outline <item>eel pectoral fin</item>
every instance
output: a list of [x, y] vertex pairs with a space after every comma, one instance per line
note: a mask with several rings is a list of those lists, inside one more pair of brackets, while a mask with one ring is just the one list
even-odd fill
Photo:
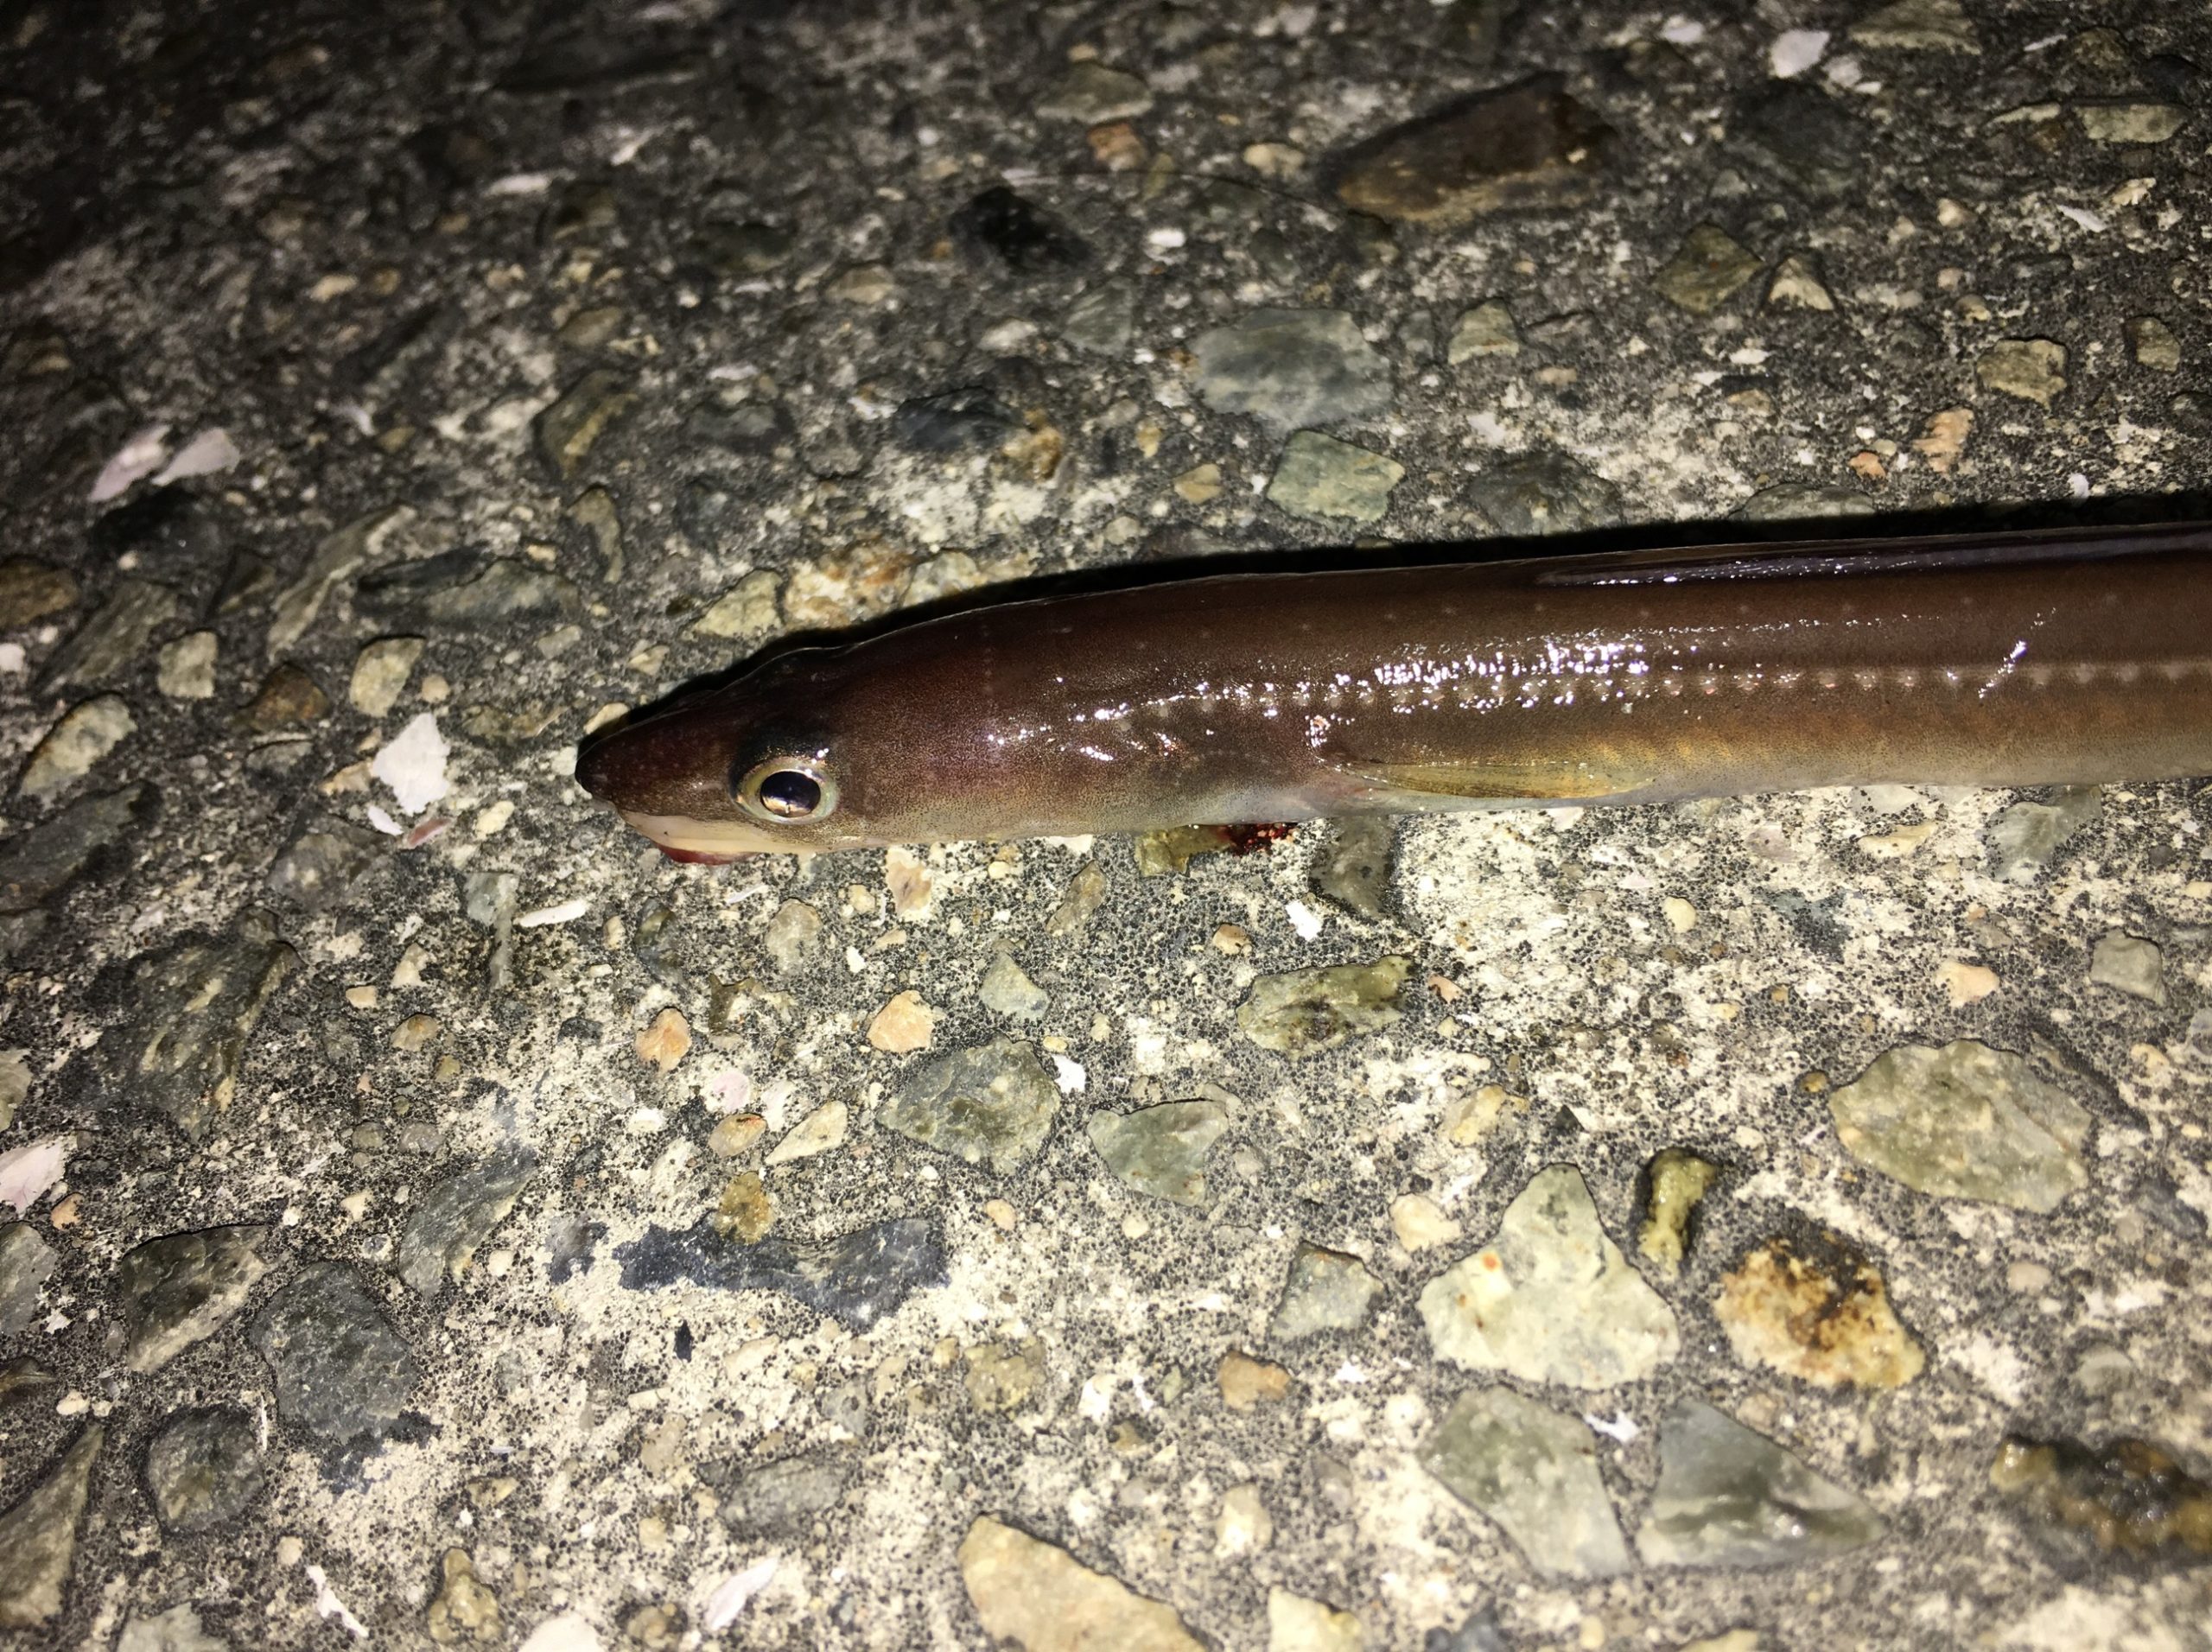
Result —
[[1630, 796], [1649, 788], [1652, 776], [1622, 766], [1568, 758], [1519, 759], [1489, 757], [1479, 759], [1432, 759], [1409, 762], [1348, 759], [1340, 767], [1344, 778], [1370, 797], [1471, 803], [1573, 803]]

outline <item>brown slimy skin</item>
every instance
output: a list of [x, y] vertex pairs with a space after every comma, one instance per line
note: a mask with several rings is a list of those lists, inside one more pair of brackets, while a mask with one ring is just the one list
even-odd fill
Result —
[[[694, 857], [1560, 803], [1627, 804], [1879, 782], [2004, 785], [2153, 780], [2212, 774], [2212, 525], [1634, 554], [1318, 574], [1227, 574], [1123, 591], [1003, 604], [916, 624], [848, 645], [796, 653], [602, 740], [582, 754], [577, 778], [671, 851]], [[738, 794], [785, 758], [821, 782], [826, 812], [782, 819]]]

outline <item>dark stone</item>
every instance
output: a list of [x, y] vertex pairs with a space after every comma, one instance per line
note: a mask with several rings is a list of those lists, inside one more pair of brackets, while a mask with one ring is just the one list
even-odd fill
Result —
[[87, 542], [102, 558], [109, 561], [131, 551], [153, 559], [159, 571], [175, 574], [176, 563], [210, 561], [220, 551], [221, 533], [208, 506], [182, 484], [170, 484], [109, 509], [87, 529]]
[[1336, 823], [1334, 836], [1317, 857], [1312, 876], [1313, 887], [1319, 893], [1366, 917], [1381, 918], [1387, 914], [1396, 842], [1396, 822], [1386, 816], [1347, 816]]
[[795, 243], [791, 232], [757, 222], [707, 224], [698, 231], [692, 245], [692, 257], [715, 275], [733, 279], [757, 276], [774, 270], [788, 260]]
[[767, 457], [796, 443], [797, 433], [781, 403], [749, 399], [728, 403], [718, 397], [710, 397], [694, 408], [685, 420], [687, 431], [700, 441], [737, 456]]
[[1505, 461], [1484, 473], [1468, 486], [1468, 496], [1502, 535], [1527, 536], [1576, 531], [1618, 524], [1624, 505], [1618, 488], [1565, 454], [1541, 452]]
[[0, 1406], [10, 1407], [46, 1395], [60, 1383], [56, 1375], [31, 1357], [20, 1357], [0, 1363]]
[[982, 388], [966, 387], [906, 402], [895, 411], [892, 423], [893, 435], [903, 446], [921, 452], [948, 454], [966, 449], [993, 450], [1023, 428], [1020, 414]]
[[125, 1255], [118, 1268], [118, 1321], [126, 1338], [125, 1363], [140, 1375], [156, 1371], [185, 1349], [213, 1334], [242, 1309], [252, 1287], [267, 1271], [256, 1248], [269, 1236], [266, 1227], [241, 1225], [177, 1234], [147, 1242]]
[[2212, 1555], [2212, 1486], [2190, 1474], [2165, 1450], [2146, 1440], [2121, 1437], [2096, 1448], [2073, 1439], [2044, 1443], [2013, 1435], [2001, 1446], [1989, 1471], [1993, 1485], [2025, 1502], [2052, 1523], [2086, 1533], [2102, 1553], [2120, 1550], [2138, 1556], [2176, 1551]]
[[364, 829], [340, 822], [327, 822], [296, 838], [275, 861], [266, 880], [270, 896], [287, 905], [310, 912], [328, 910], [344, 903], [354, 884], [385, 853], [383, 842]]
[[270, 670], [255, 698], [238, 713], [240, 723], [249, 730], [265, 733], [322, 720], [329, 715], [332, 702], [308, 671], [291, 663], [284, 661]]
[[896, 1310], [916, 1287], [945, 1283], [948, 1278], [941, 1235], [932, 1224], [919, 1217], [887, 1220], [817, 1244], [771, 1238], [750, 1244], [733, 1243], [717, 1234], [707, 1217], [683, 1232], [651, 1226], [639, 1239], [616, 1250], [625, 1288], [647, 1289], [688, 1282], [728, 1289], [768, 1289], [783, 1293], [860, 1331]]
[[28, 913], [105, 858], [104, 851], [126, 838], [138, 838], [153, 822], [159, 799], [151, 787], [137, 783], [117, 791], [79, 799], [40, 824], [0, 843], [0, 914]]
[[626, 377], [610, 370], [599, 369], [585, 373], [559, 399], [538, 416], [534, 429], [541, 457], [560, 480], [573, 480], [607, 429], [634, 403], [636, 397]]
[[1092, 251], [1084, 239], [1056, 216], [1021, 197], [1007, 186], [997, 185], [982, 191], [952, 215], [950, 224], [955, 238], [972, 257], [995, 257], [1017, 275], [1037, 275], [1079, 268], [1090, 262]]
[[534, 1151], [510, 1147], [445, 1179], [421, 1198], [411, 1211], [399, 1240], [396, 1270], [407, 1284], [423, 1295], [435, 1295], [448, 1274], [466, 1269], [476, 1249], [507, 1215], [538, 1161]]
[[545, 1243], [548, 1253], [547, 1280], [551, 1285], [560, 1285], [588, 1266], [597, 1244], [606, 1236], [606, 1225], [563, 1212], [548, 1218]]
[[189, 939], [133, 961], [128, 967], [128, 993], [133, 1013], [127, 1025], [101, 1041], [101, 1064], [116, 1092], [165, 1115], [189, 1134], [200, 1134], [232, 1099], [253, 1031], [266, 1004], [298, 962], [293, 949], [278, 938], [267, 913], [249, 910], [228, 937]]
[[1427, 114], [1385, 130], [1340, 153], [1327, 168], [1327, 178], [1337, 197], [1353, 210], [1381, 219], [1450, 226], [1497, 211], [1567, 207], [1581, 203], [1594, 193], [1611, 131], [1565, 91], [1563, 77], [1548, 73], [1503, 87], [1460, 96]]
[[732, 1478], [722, 1496], [719, 1512], [727, 1524], [737, 1530], [788, 1533], [804, 1530], [814, 1519], [834, 1508], [844, 1494], [849, 1469], [845, 1462], [823, 1453], [781, 1459], [741, 1471]]
[[1808, 84], [1784, 82], [1753, 99], [1732, 126], [1730, 145], [1738, 158], [1818, 204], [1835, 203], [1864, 189], [1866, 127], [1835, 98]]
[[182, 1410], [170, 1417], [151, 1440], [146, 1455], [145, 1480], [156, 1515], [164, 1528], [185, 1534], [203, 1533], [232, 1523], [259, 1501], [266, 1483], [256, 1421], [250, 1414], [232, 1407]]
[[56, 1465], [0, 1519], [0, 1628], [30, 1630], [59, 1614], [78, 1539], [78, 1528], [88, 1499], [92, 1467], [105, 1441], [105, 1426], [95, 1424], [81, 1433]]
[[1424, 1638], [1421, 1652], [1507, 1652], [1494, 1607], [1485, 1606], [1470, 1614], [1455, 1631], [1440, 1627], [1431, 1629]]
[[271, 1369], [280, 1416], [326, 1442], [338, 1446], [381, 1439], [396, 1431], [404, 1417], [403, 1407], [421, 1382], [421, 1371], [408, 1345], [350, 1266], [326, 1261], [308, 1268], [271, 1297], [251, 1324], [250, 1340]]
[[77, 602], [80, 590], [74, 576], [66, 569], [22, 557], [0, 562], [0, 631], [26, 626], [53, 613], [65, 611]]
[[741, 530], [747, 511], [747, 502], [739, 491], [714, 476], [700, 475], [687, 480], [677, 502], [676, 513], [679, 529], [696, 550], [710, 553], [719, 550], [726, 539]]
[[581, 598], [573, 583], [558, 573], [516, 558], [493, 558], [481, 550], [465, 548], [385, 569], [360, 580], [354, 589], [356, 609], [390, 624], [442, 626], [453, 629], [493, 629], [515, 618], [572, 614], [581, 609]]
[[118, 675], [144, 658], [156, 637], [177, 621], [184, 610], [177, 594], [167, 586], [134, 577], [121, 581], [105, 601], [48, 660], [37, 683], [40, 693], [49, 694], [66, 686], [97, 684]]
[[10, 1339], [26, 1329], [38, 1312], [43, 1287], [54, 1271], [58, 1261], [53, 1250], [31, 1224], [18, 1221], [0, 1227], [0, 1340]]

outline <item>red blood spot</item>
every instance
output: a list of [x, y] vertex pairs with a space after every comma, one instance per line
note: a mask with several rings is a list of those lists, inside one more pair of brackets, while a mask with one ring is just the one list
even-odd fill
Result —
[[1266, 850], [1276, 842], [1286, 840], [1295, 832], [1295, 823], [1256, 823], [1218, 828], [1226, 846], [1233, 853], [1242, 855]]

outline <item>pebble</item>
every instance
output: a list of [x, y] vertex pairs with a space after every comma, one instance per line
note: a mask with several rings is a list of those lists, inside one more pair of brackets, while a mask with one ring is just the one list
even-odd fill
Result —
[[426, 1626], [430, 1641], [442, 1646], [463, 1642], [495, 1642], [504, 1640], [502, 1616], [497, 1596], [477, 1577], [468, 1552], [456, 1547], [446, 1549], [441, 1561], [442, 1586], [427, 1610]]
[[0, 914], [24, 913], [45, 902], [101, 860], [105, 850], [149, 823], [157, 806], [155, 792], [141, 782], [116, 791], [76, 800], [35, 828], [18, 833], [0, 845]]
[[1408, 959], [1389, 955], [1366, 965], [1352, 964], [1257, 976], [1236, 1013], [1237, 1027], [1253, 1043], [1295, 1058], [1303, 1058], [1336, 1046], [1351, 1038], [1372, 1035], [1394, 1025], [1401, 1015], [1395, 1001], [1412, 966]]
[[1004, 1414], [1018, 1408], [1035, 1395], [1043, 1383], [1046, 1372], [1042, 1342], [1032, 1337], [1022, 1342], [986, 1343], [968, 1350], [963, 1386], [972, 1404], [980, 1411]]
[[197, 1614], [190, 1605], [180, 1604], [163, 1611], [147, 1614], [133, 1611], [126, 1617], [113, 1652], [232, 1652], [227, 1642], [207, 1633]]
[[32, 1086], [29, 1051], [21, 1048], [0, 1049], [0, 1132], [4, 1132], [14, 1121], [17, 1110], [29, 1096]]
[[1266, 497], [1290, 515], [1316, 520], [1336, 518], [1366, 524], [1378, 521], [1388, 513], [1390, 493], [1404, 475], [1403, 467], [1383, 455], [1308, 429], [1291, 435], [1269, 482]]
[[1281, 431], [1366, 419], [1387, 412], [1393, 403], [1392, 371], [1388, 361], [1367, 343], [1352, 315], [1338, 310], [1261, 308], [1230, 324], [1205, 331], [1193, 340], [1194, 387], [1209, 407], [1222, 414], [1249, 414]]
[[1572, 532], [1616, 525], [1622, 520], [1624, 506], [1618, 488], [1565, 454], [1546, 452], [1502, 461], [1468, 484], [1467, 495], [1499, 534], [1519, 537]]
[[358, 518], [320, 540], [296, 579], [275, 596], [266, 647], [272, 657], [288, 650], [314, 626], [331, 592], [342, 581], [355, 575], [392, 528], [406, 518], [403, 507], [385, 507]]
[[888, 1053], [905, 1054], [928, 1048], [932, 1040], [938, 1013], [923, 1001], [918, 990], [909, 989], [896, 994], [878, 1010], [867, 1027], [867, 1040], [874, 1048]]
[[297, 955], [277, 937], [269, 915], [249, 909], [226, 937], [188, 941], [142, 956], [131, 965], [129, 1018], [102, 1041], [99, 1055], [111, 1083], [127, 1086], [135, 1102], [166, 1115], [189, 1134], [201, 1134], [232, 1100], [240, 1070], [266, 1002], [298, 965]]
[[916, 452], [938, 454], [995, 451], [1025, 428], [1020, 413], [982, 387], [969, 386], [931, 396], [908, 399], [895, 410], [890, 422], [891, 435], [900, 445]]
[[250, 1324], [249, 1340], [270, 1368], [279, 1415], [332, 1446], [380, 1440], [401, 1424], [404, 1407], [423, 1380], [415, 1356], [353, 1268], [341, 1262], [313, 1263], [271, 1296]]
[[419, 1294], [434, 1297], [448, 1277], [458, 1280], [467, 1271], [477, 1249], [507, 1216], [538, 1163], [536, 1153], [523, 1147], [505, 1147], [442, 1179], [416, 1201], [400, 1236], [394, 1268], [401, 1279]]
[[1713, 1309], [1738, 1357], [1822, 1387], [1897, 1388], [1918, 1376], [1925, 1367], [1925, 1353], [1894, 1316], [1882, 1275], [1871, 1263], [1832, 1238], [1814, 1246], [1775, 1237], [1752, 1250], [1722, 1280]]
[[1653, 275], [1653, 284], [1664, 297], [1693, 315], [1707, 315], [1718, 308], [1759, 272], [1760, 260], [1714, 224], [1702, 223], [1692, 228], [1673, 257]]
[[1274, 1526], [1256, 1485], [1248, 1484], [1232, 1487], [1224, 1492], [1215, 1520], [1215, 1557], [1227, 1559], [1257, 1553], [1271, 1543]]
[[2049, 409], [2057, 395], [2068, 387], [2064, 372], [2069, 359], [2066, 347], [2051, 340], [2037, 338], [1999, 340], [1985, 349], [1977, 361], [1976, 371], [1981, 384], [1993, 390]]
[[1942, 1048], [1901, 1045], [1878, 1057], [1860, 1077], [1830, 1094], [1830, 1108], [1842, 1146], [1860, 1161], [1923, 1193], [1976, 1199], [2045, 1214], [2088, 1182], [2081, 1152], [2091, 1125], [2089, 1115], [2062, 1090], [2036, 1076], [2021, 1057], [1973, 1040], [1958, 1040]]
[[332, 702], [308, 672], [290, 662], [280, 662], [268, 672], [255, 696], [238, 714], [241, 725], [252, 731], [268, 733], [323, 720], [330, 714]]
[[1232, 1412], [1249, 1413], [1259, 1405], [1278, 1403], [1288, 1395], [1291, 1374], [1283, 1367], [1234, 1350], [1224, 1355], [1217, 1369], [1217, 1382], [1224, 1403]]
[[1849, 39], [1870, 48], [1977, 54], [1981, 48], [1973, 24], [1960, 0], [1893, 0], [1893, 3], [1879, 8], [1848, 29]]
[[1751, 1567], [1800, 1562], [1859, 1548], [1882, 1536], [1885, 1523], [1859, 1496], [1815, 1472], [1783, 1448], [1698, 1399], [1679, 1400], [1660, 1426], [1660, 1476], [1636, 1545], [1644, 1562], [1656, 1566]]
[[797, 243], [791, 231], [754, 220], [739, 223], [709, 223], [702, 227], [693, 244], [693, 252], [716, 274], [730, 280], [765, 276], [787, 263]]
[[726, 1159], [737, 1157], [750, 1150], [765, 1134], [766, 1125], [766, 1118], [756, 1113], [737, 1113], [721, 1119], [710, 1132], [708, 1140], [709, 1149], [715, 1157]]
[[1096, 1112], [1086, 1122], [1087, 1134], [1102, 1160], [1118, 1179], [1135, 1191], [1166, 1200], [1203, 1209], [1208, 1199], [1205, 1168], [1211, 1152], [1230, 1123], [1226, 1109], [1212, 1101], [1195, 1100], [1152, 1105], [1125, 1115]]
[[219, 1407], [182, 1410], [171, 1415], [155, 1434], [146, 1451], [145, 1478], [157, 1518], [168, 1531], [197, 1534], [232, 1524], [261, 1499], [266, 1479], [258, 1426], [253, 1415], [237, 1407]]
[[1293, 1258], [1268, 1329], [1273, 1341], [1293, 1341], [1325, 1332], [1356, 1331], [1364, 1324], [1382, 1286], [1356, 1256], [1302, 1242]]
[[142, 658], [156, 636], [176, 621], [182, 613], [181, 600], [169, 587], [136, 578], [124, 578], [82, 626], [50, 657], [37, 682], [40, 693], [51, 693], [67, 687], [97, 684], [122, 675]]
[[1063, 78], [1036, 104], [1034, 111], [1039, 118], [1071, 120], [1090, 126], [1141, 117], [1152, 110], [1154, 100], [1150, 89], [1136, 76], [1116, 70], [1092, 60], [1073, 64]]
[[203, 701], [213, 697], [215, 690], [215, 670], [219, 651], [219, 639], [214, 632], [204, 630], [192, 632], [164, 645], [157, 653], [157, 690], [168, 698], [185, 701]]
[[1865, 517], [1875, 514], [1872, 501], [1856, 489], [1846, 486], [1801, 482], [1776, 484], [1748, 498], [1731, 516], [1747, 522], [1785, 522]]
[[850, 1111], [843, 1100], [832, 1100], [818, 1107], [795, 1126], [767, 1156], [766, 1162], [771, 1166], [793, 1162], [835, 1149], [846, 1142]]
[[16, 630], [74, 606], [80, 594], [76, 577], [67, 570], [30, 559], [16, 557], [0, 562], [0, 630]]
[[2190, 1474], [2166, 1450], [2147, 1440], [2120, 1437], [2095, 1448], [2075, 1440], [2041, 1442], [2012, 1435], [1999, 1446], [1988, 1471], [1992, 1485], [2031, 1506], [2052, 1523], [2085, 1532], [2094, 1540], [2098, 1553], [2146, 1556], [2177, 1550], [2200, 1555], [2212, 1554], [2212, 1486]]
[[860, 1331], [896, 1311], [914, 1289], [944, 1283], [947, 1277], [941, 1236], [931, 1222], [917, 1217], [897, 1218], [863, 1227], [821, 1242], [798, 1242], [771, 1237], [752, 1244], [732, 1245], [707, 1217], [685, 1231], [649, 1226], [639, 1239], [616, 1249], [625, 1289], [655, 1289], [688, 1282], [727, 1290], [766, 1289], [779, 1292]]
[[1670, 1147], [1653, 1156], [1639, 1178], [1639, 1203], [1643, 1214], [1637, 1233], [1637, 1253], [1669, 1278], [1677, 1274], [1697, 1235], [1703, 1199], [1721, 1174], [1719, 1166], [1685, 1147]]
[[61, 1610], [66, 1585], [77, 1547], [79, 1525], [87, 1503], [92, 1469], [105, 1442], [105, 1426], [96, 1424], [84, 1430], [54, 1466], [0, 1519], [0, 1628], [34, 1630], [55, 1617]]
[[1499, 1371], [1524, 1381], [1595, 1389], [1643, 1379], [1675, 1358], [1681, 1344], [1674, 1313], [1606, 1236], [1583, 1178], [1573, 1166], [1554, 1165], [1539, 1172], [1508, 1207], [1491, 1243], [1429, 1281], [1418, 1303], [1437, 1357], [1477, 1371]]
[[1090, 263], [1093, 252], [1086, 242], [1058, 217], [1003, 185], [995, 185], [977, 194], [951, 216], [950, 226], [955, 239], [972, 258], [987, 263], [994, 260], [1018, 276], [1040, 276], [1077, 270]]
[[2175, 136], [2189, 120], [2189, 111], [2182, 105], [2160, 102], [2120, 101], [2077, 104], [2073, 110], [2085, 133], [2092, 141], [2101, 144], [2149, 146], [2162, 144]]
[[549, 468], [563, 482], [573, 479], [582, 468], [594, 448], [613, 423], [629, 411], [638, 399], [629, 378], [610, 369], [596, 368], [584, 373], [536, 418], [534, 428], [538, 453]]
[[1109, 888], [1103, 873], [1094, 861], [1087, 861], [1076, 873], [1045, 925], [1046, 935], [1056, 937], [1074, 934], [1085, 926], [1104, 901]]
[[829, 1514], [843, 1498], [851, 1471], [845, 1460], [826, 1452], [813, 1452], [759, 1465], [737, 1473], [721, 1490], [720, 1517], [733, 1531], [803, 1534], [817, 1519]]
[[1396, 854], [1397, 823], [1387, 816], [1355, 816], [1340, 818], [1313, 863], [1311, 886], [1319, 893], [1363, 917], [1387, 918]]
[[880, 1116], [883, 1125], [920, 1144], [974, 1165], [986, 1163], [998, 1174], [1007, 1174], [1033, 1160], [1049, 1135], [1058, 1112], [1059, 1090], [1027, 1043], [1001, 1037], [982, 1045], [957, 1051], [923, 1064], [906, 1077]]
[[1522, 348], [1521, 334], [1509, 306], [1503, 300], [1491, 299], [1460, 314], [1446, 345], [1446, 364], [1455, 366], [1481, 358], [1518, 356]]
[[1765, 302], [1770, 308], [1802, 309], [1827, 314], [1835, 308], [1834, 298], [1819, 277], [1816, 267], [1808, 255], [1790, 254], [1780, 263], [1769, 286]]
[[1433, 1200], [1420, 1193], [1407, 1193], [1394, 1199], [1389, 1208], [1394, 1235], [1408, 1254], [1449, 1245], [1463, 1236], [1462, 1224], [1449, 1217]]
[[898, 295], [897, 280], [885, 265], [871, 263], [846, 270], [823, 289], [825, 295], [835, 301], [859, 308], [875, 308], [888, 302]]
[[2061, 847], [2101, 813], [2102, 792], [2099, 786], [2062, 788], [2053, 803], [2022, 802], [2009, 806], [1992, 822], [1986, 833], [1992, 874], [2002, 880], [2015, 880], [2050, 865]]
[[1113, 1647], [1116, 1652], [1204, 1652], [1203, 1644], [1188, 1632], [1172, 1607], [1135, 1593], [1117, 1579], [1084, 1566], [1064, 1550], [985, 1514], [972, 1522], [957, 1553], [964, 1585], [986, 1634], [1030, 1652], [1085, 1652], [1086, 1649]]
[[782, 581], [779, 575], [766, 569], [757, 569], [747, 575], [709, 606], [690, 628], [692, 635], [715, 640], [753, 640], [766, 638], [777, 628], [779, 621], [779, 601]]
[[1614, 1576], [1630, 1568], [1630, 1555], [1597, 1464], [1597, 1439], [1586, 1423], [1501, 1387], [1461, 1394], [1419, 1456], [1423, 1467], [1458, 1496], [1503, 1529], [1536, 1569], [1549, 1575], [1586, 1579]]
[[124, 1362], [130, 1370], [143, 1376], [159, 1370], [185, 1350], [214, 1334], [242, 1310], [251, 1290], [269, 1269], [257, 1249], [270, 1236], [266, 1226], [238, 1225], [175, 1234], [146, 1242], [124, 1255], [117, 1268], [119, 1326], [125, 1338]]
[[680, 1010], [671, 1007], [663, 1008], [637, 1035], [633, 1045], [639, 1059], [664, 1075], [672, 1072], [689, 1052], [693, 1044], [688, 1022]]
[[824, 924], [818, 909], [803, 901], [786, 900], [779, 905], [763, 932], [763, 946], [775, 970], [785, 975], [795, 975], [808, 961]]
[[1119, 357], [1126, 353], [1135, 334], [1138, 295], [1137, 288], [1126, 282], [1114, 281], [1100, 283], [1079, 295], [1063, 309], [1058, 322], [1060, 338], [1071, 346], [1094, 354]]
[[348, 700], [355, 709], [371, 719], [380, 719], [391, 711], [426, 648], [426, 639], [414, 635], [378, 638], [362, 647], [357, 655], [348, 684]]
[[137, 724], [127, 705], [118, 696], [105, 695], [82, 702], [69, 710], [52, 726], [32, 753], [19, 779], [17, 790], [24, 796], [41, 802], [50, 798], [83, 778], [137, 729]]
[[2180, 343], [2171, 328], [2159, 317], [2146, 316], [2130, 319], [2123, 328], [2133, 359], [2139, 364], [2161, 372], [2176, 372], [2181, 365]]
[[716, 1233], [749, 1245], [761, 1240], [772, 1228], [777, 1210], [759, 1172], [747, 1171], [728, 1182], [709, 1220]]
[[39, 1312], [43, 1288], [59, 1264], [55, 1253], [31, 1224], [19, 1221], [0, 1227], [0, 1341], [12, 1338], [27, 1329]]
[[2099, 938], [2093, 949], [2088, 979], [2093, 983], [2111, 988], [2162, 1007], [2168, 1002], [2168, 994], [2164, 976], [2164, 956], [2161, 949], [2150, 941], [2114, 931]]
[[1566, 92], [1563, 76], [1545, 73], [1506, 86], [1455, 97], [1431, 112], [1382, 130], [1336, 156], [1328, 168], [1334, 194], [1353, 210], [1381, 219], [1448, 226], [1500, 210], [1573, 207], [1592, 198], [1600, 178], [1611, 130]]
[[1360, 1621], [1355, 1613], [1333, 1608], [1323, 1601], [1300, 1596], [1277, 1586], [1270, 1588], [1268, 1595], [1268, 1652], [1360, 1652], [1364, 1642]]
[[988, 1009], [1018, 1020], [1034, 1020], [1042, 1018], [1050, 1006], [1050, 995], [1030, 978], [1007, 952], [995, 952], [979, 988], [979, 1000]]

